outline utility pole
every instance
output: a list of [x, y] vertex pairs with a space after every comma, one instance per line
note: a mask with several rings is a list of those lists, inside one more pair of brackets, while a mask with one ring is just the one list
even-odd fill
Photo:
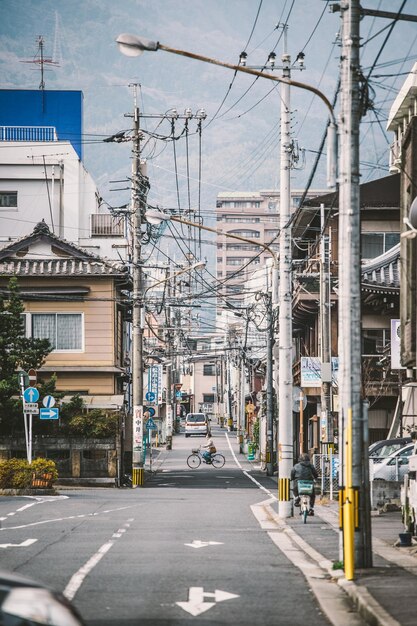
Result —
[[142, 296], [141, 243], [142, 208], [145, 201], [148, 188], [148, 182], [141, 172], [140, 155], [140, 144], [141, 136], [139, 126], [139, 109], [137, 105], [137, 84], [133, 85], [134, 95], [132, 161], [131, 201], [132, 223], [132, 280], [133, 284], [132, 303], [132, 397], [133, 403], [132, 438], [132, 488], [144, 484], [144, 446], [143, 439], [144, 429], [143, 406], [143, 326], [142, 313], [143, 309]]
[[[340, 137], [339, 218], [339, 314], [338, 318], [339, 350], [339, 451], [345, 461], [341, 466], [339, 481], [342, 490], [344, 505], [359, 507], [360, 514], [351, 517], [360, 520], [354, 530], [354, 560], [356, 568], [372, 567], [372, 552], [369, 548], [372, 539], [368, 531], [370, 523], [367, 517], [370, 513], [368, 485], [364, 484], [364, 469], [368, 462], [368, 452], [363, 443], [363, 433], [364, 429], [361, 394], [361, 317], [360, 284], [360, 211], [359, 188], [359, 145], [360, 105], [359, 74], [360, 66], [359, 54], [360, 44], [360, 0], [351, 0], [345, 3], [341, 9], [342, 27], [341, 82], [341, 102], [339, 128]], [[346, 443], [351, 451], [352, 471], [342, 474], [349, 455], [345, 453]], [[355, 496], [355, 503], [347, 502], [348, 487]], [[344, 482], [351, 477], [351, 486]], [[352, 415], [352, 427], [347, 427]], [[349, 530], [344, 526], [343, 534]]]
[[[278, 385], [279, 389], [278, 408], [278, 450], [279, 506], [278, 513], [281, 518], [291, 517], [292, 513], [290, 497], [290, 476], [293, 463], [293, 407], [292, 390], [293, 386], [292, 367], [292, 261], [290, 211], [290, 177], [292, 148], [290, 130], [290, 85], [283, 81], [280, 88], [281, 102], [281, 125], [280, 176], [280, 216], [279, 223], [280, 229], [279, 248], [279, 375]], [[290, 56], [286, 51], [286, 27], [284, 27], [284, 53], [282, 57], [284, 79], [290, 79], [290, 70], [291, 60]]]
[[321, 239], [320, 262], [320, 314], [321, 358], [321, 379], [322, 383], [321, 392], [321, 426], [320, 430], [321, 434], [322, 453], [328, 453], [329, 449], [329, 444], [333, 442], [333, 427], [331, 411], [332, 407], [331, 400], [332, 378], [331, 347], [331, 314], [330, 291], [330, 237], [325, 235], [325, 227], [324, 204], [322, 204], [320, 213], [321, 215]]
[[267, 305], [267, 333], [266, 376], [267, 387], [266, 392], [267, 441], [267, 450], [268, 454], [267, 461], [267, 475], [272, 477], [274, 466], [274, 459], [273, 455], [274, 451], [273, 405], [273, 390], [274, 386], [273, 375], [273, 357], [274, 335], [274, 315], [272, 299], [272, 290], [271, 294], [267, 294], [266, 307]]

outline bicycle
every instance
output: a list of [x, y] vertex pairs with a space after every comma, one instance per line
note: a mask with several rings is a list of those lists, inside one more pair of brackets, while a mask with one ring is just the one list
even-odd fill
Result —
[[[188, 456], [187, 460], [187, 464], [190, 468], [194, 469], [198, 468], [201, 464], [203, 459], [201, 451], [201, 447], [192, 450], [192, 454]], [[204, 460], [205, 463], [210, 464], [214, 467], [218, 469], [224, 466], [225, 462], [225, 457], [221, 454], [215, 453], [211, 455], [211, 460], [209, 461]]]
[[300, 499], [300, 515], [302, 515], [304, 524], [307, 522], [307, 518], [309, 514], [310, 508], [310, 497], [314, 492], [314, 482], [306, 480], [298, 480], [298, 492]]

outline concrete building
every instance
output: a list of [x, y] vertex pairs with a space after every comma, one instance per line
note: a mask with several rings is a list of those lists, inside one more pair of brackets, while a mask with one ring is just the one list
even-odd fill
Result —
[[114, 218], [101, 203], [100, 194], [92, 178], [84, 166], [82, 159], [82, 91], [14, 90], [0, 90], [0, 248], [22, 237], [43, 219], [54, 235], [81, 246], [96, 255], [117, 260], [126, 258], [127, 244], [123, 220]]

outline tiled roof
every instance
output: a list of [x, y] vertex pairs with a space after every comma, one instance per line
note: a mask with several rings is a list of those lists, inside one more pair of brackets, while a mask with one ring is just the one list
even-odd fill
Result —
[[361, 280], [363, 289], [373, 289], [378, 288], [378, 290], [397, 291], [400, 287], [400, 244], [398, 244], [385, 253], [373, 259], [362, 264], [361, 271]]
[[89, 275], [100, 276], [106, 276], [125, 275], [127, 269], [119, 263], [114, 263], [106, 261], [71, 259], [55, 259], [51, 260], [33, 259], [12, 259], [11, 258], [0, 261], [0, 276], [34, 276], [38, 277], [83, 276]]

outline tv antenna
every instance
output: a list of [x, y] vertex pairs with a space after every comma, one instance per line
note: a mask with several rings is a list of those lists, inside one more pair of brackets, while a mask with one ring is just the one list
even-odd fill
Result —
[[41, 81], [39, 85], [39, 90], [44, 90], [45, 86], [44, 77], [45, 67], [52, 66], [59, 66], [58, 62], [53, 60], [52, 57], [45, 57], [44, 52], [44, 39], [42, 35], [39, 35], [37, 41], [38, 48], [35, 55], [32, 60], [22, 61], [20, 62], [27, 63], [38, 64], [40, 68], [41, 74]]

